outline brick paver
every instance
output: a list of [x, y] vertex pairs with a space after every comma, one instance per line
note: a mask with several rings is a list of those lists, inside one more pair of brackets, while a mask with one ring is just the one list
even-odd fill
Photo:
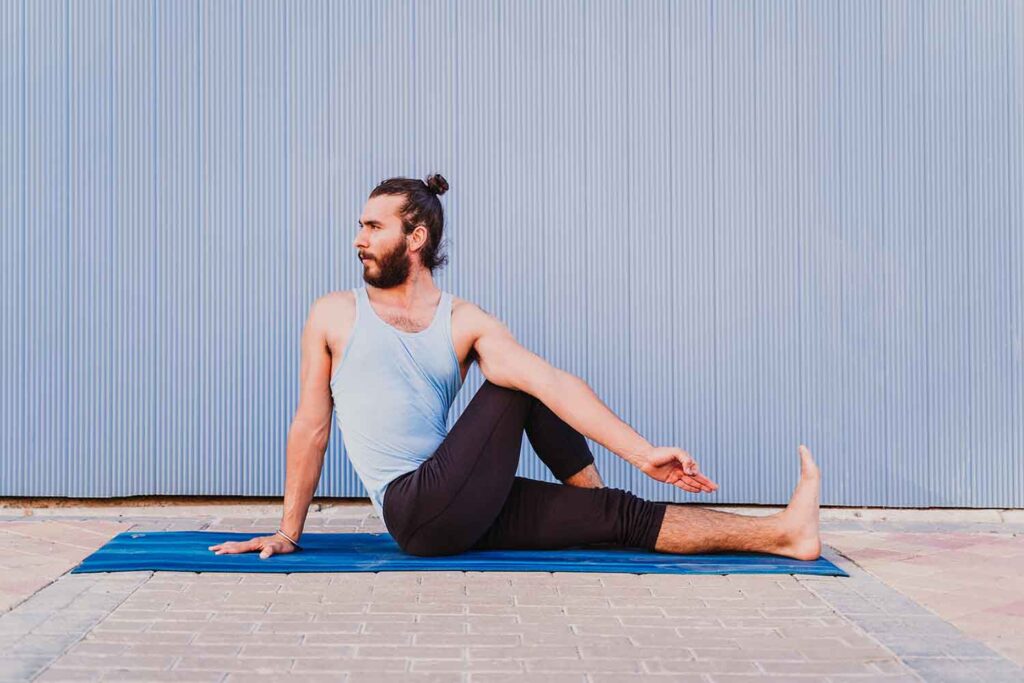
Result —
[[[638, 618], [633, 607], [607, 604], [615, 595], [648, 596], [666, 585], [666, 578], [641, 575], [593, 575], [534, 573], [447, 572], [442, 579], [422, 572], [339, 575], [302, 574], [252, 576], [156, 572], [49, 667], [43, 681], [87, 674], [102, 678], [134, 672], [141, 678], [152, 672], [304, 673], [457, 673], [457, 680], [476, 680], [476, 674], [527, 674], [602, 673], [669, 675], [688, 673], [712, 681], [717, 674], [810, 673], [832, 674], [855, 673], [912, 680], [890, 651], [868, 639], [855, 625], [837, 615], [792, 576], [766, 576], [757, 581], [734, 582], [731, 577], [672, 577], [675, 589], [687, 588], [692, 602], [689, 616], [670, 616], [651, 606]], [[704, 601], [721, 601], [723, 593], [732, 594], [732, 614], [744, 614], [745, 624], [724, 625]], [[604, 591], [609, 598], [605, 605], [577, 608], [570, 598], [583, 586]], [[790, 626], [792, 615], [770, 613], [784, 601], [786, 605], [816, 609], [815, 615]], [[518, 605], [518, 595], [546, 595], [546, 603]]]
[[[1023, 670], [903, 593], [889, 586], [828, 547], [825, 555], [851, 573], [850, 578], [797, 575], [653, 575], [526, 572], [391, 572], [343, 574], [253, 574], [158, 572], [65, 575], [0, 617], [0, 642], [8, 645], [0, 659], [1, 680], [147, 680], [518, 681], [750, 681], [756, 678], [809, 681], [1019, 680]], [[124, 513], [117, 522], [135, 529], [218, 529], [268, 534], [276, 528], [277, 517], [231, 509]], [[365, 503], [311, 514], [307, 531], [383, 531], [383, 527]], [[837, 528], [839, 545], [869, 531]], [[111, 520], [82, 518], [76, 524]]]
[[0, 521], [0, 613], [6, 612], [68, 571], [118, 533], [129, 529], [131, 525], [108, 520], [39, 519]]
[[966, 633], [987, 644], [1018, 664], [1024, 665], [1024, 578], [1024, 534], [1008, 532], [970, 533], [960, 530], [904, 531], [866, 530], [836, 531], [824, 533], [823, 539], [870, 573], [908, 597], [933, 611]]

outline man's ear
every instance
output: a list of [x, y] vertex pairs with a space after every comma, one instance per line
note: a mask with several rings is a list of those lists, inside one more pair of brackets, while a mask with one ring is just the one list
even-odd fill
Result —
[[429, 231], [426, 226], [422, 224], [417, 224], [410, 235], [412, 238], [413, 243], [409, 248], [413, 250], [417, 250], [425, 246], [429, 239]]

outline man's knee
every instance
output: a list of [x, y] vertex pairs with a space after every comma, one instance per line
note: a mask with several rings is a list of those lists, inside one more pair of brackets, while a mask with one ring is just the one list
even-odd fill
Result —
[[502, 386], [485, 379], [477, 393], [486, 395], [489, 394], [506, 395], [513, 399], [532, 406], [539, 401], [533, 395], [521, 390], [509, 387]]
[[615, 512], [620, 524], [620, 533], [621, 543], [626, 546], [653, 549], [667, 508], [667, 504], [647, 500], [623, 489], [607, 489], [601, 489], [614, 497]]

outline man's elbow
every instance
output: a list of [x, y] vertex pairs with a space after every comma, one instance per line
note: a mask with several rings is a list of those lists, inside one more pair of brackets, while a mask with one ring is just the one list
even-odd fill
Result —
[[570, 373], [551, 365], [531, 373], [526, 383], [528, 387], [527, 392], [543, 401], [549, 400], [562, 394], [567, 383], [585, 383], [582, 379]]

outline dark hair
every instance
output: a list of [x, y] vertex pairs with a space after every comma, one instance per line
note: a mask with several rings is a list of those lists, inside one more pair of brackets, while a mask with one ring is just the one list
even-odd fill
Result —
[[390, 178], [378, 184], [370, 194], [370, 198], [380, 195], [404, 195], [406, 200], [399, 211], [403, 225], [403, 231], [406, 235], [411, 234], [416, 225], [422, 224], [427, 228], [429, 235], [428, 241], [420, 252], [423, 266], [432, 272], [437, 268], [447, 263], [447, 255], [439, 253], [444, 229], [444, 213], [438, 197], [446, 192], [449, 186], [444, 177], [439, 174], [430, 174], [425, 181], [401, 177]]

